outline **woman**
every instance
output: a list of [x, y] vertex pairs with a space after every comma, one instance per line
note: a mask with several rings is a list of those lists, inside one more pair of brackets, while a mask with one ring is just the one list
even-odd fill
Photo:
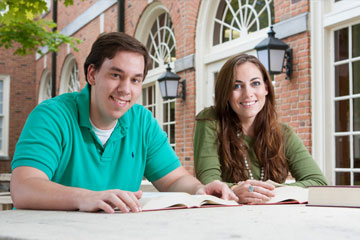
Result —
[[227, 183], [239, 198], [239, 203], [259, 203], [267, 201], [273, 196], [274, 186], [264, 181], [269, 179], [279, 183], [284, 183], [289, 173], [296, 179], [296, 183], [288, 184], [305, 187], [315, 185], [327, 185], [325, 178], [298, 136], [287, 126], [278, 122], [275, 107], [275, 99], [271, 79], [265, 68], [256, 57], [242, 54], [228, 60], [220, 70], [215, 85], [215, 106], [205, 109], [197, 115], [194, 139], [194, 155], [196, 176], [205, 184], [215, 180], [221, 180]]

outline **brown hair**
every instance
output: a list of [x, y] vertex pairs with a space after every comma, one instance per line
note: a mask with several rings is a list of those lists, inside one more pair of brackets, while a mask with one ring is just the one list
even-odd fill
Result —
[[90, 52], [84, 64], [84, 69], [86, 81], [88, 81], [87, 76], [88, 68], [92, 63], [97, 71], [99, 69], [106, 58], [111, 59], [120, 51], [126, 51], [138, 53], [144, 56], [144, 66], [143, 79], [145, 79], [149, 68], [149, 64], [150, 60], [146, 47], [140, 42], [136, 39], [124, 33], [120, 32], [113, 32], [109, 33], [105, 33], [101, 34], [93, 44]]
[[220, 128], [217, 130], [218, 146], [218, 153], [221, 165], [222, 175], [226, 176], [230, 179], [223, 179], [224, 181], [233, 182], [243, 181], [249, 178], [245, 165], [245, 158], [247, 154], [247, 148], [242, 139], [237, 136], [238, 131], [242, 132], [241, 121], [231, 107], [229, 102], [235, 85], [235, 73], [237, 66], [247, 62], [253, 63], [261, 72], [268, 91], [266, 98], [264, 107], [257, 115], [254, 122], [254, 134], [255, 138], [254, 145], [254, 151], [259, 162], [260, 166], [264, 168], [264, 180], [269, 179], [278, 182], [284, 182], [288, 174], [288, 166], [284, 151], [282, 135], [280, 126], [277, 120], [277, 114], [275, 108], [275, 101], [274, 92], [270, 76], [263, 65], [256, 57], [245, 54], [240, 54], [228, 60], [221, 69], [217, 77], [215, 85], [215, 110], [219, 123]]

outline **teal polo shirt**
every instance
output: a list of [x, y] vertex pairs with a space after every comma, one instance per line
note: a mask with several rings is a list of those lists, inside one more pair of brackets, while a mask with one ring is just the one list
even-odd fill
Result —
[[44, 172], [51, 181], [64, 185], [94, 190], [118, 189], [130, 191], [138, 191], [144, 175], [149, 181], [156, 181], [181, 165], [175, 153], [168, 142], [166, 134], [161, 128], [150, 112], [142, 106], [136, 104], [119, 119], [113, 132], [104, 147], [91, 128], [89, 117], [90, 89], [88, 85], [79, 93], [69, 93], [47, 100], [40, 104], [32, 111], [27, 120], [17, 144], [12, 163], [12, 169], [21, 166], [31, 166]]

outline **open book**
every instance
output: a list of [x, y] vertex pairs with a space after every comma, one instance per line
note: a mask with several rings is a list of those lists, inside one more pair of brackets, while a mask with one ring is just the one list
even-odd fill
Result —
[[205, 205], [222, 206], [239, 206], [238, 202], [231, 200], [224, 200], [220, 198], [210, 195], [191, 195], [187, 193], [181, 192], [144, 192], [140, 201], [143, 211], [158, 210], [172, 209], [183, 208], [190, 208], [201, 207]]
[[308, 199], [308, 189], [296, 186], [283, 186], [279, 187], [276, 187], [274, 191], [275, 195], [276, 196], [270, 199], [270, 200], [266, 202], [266, 204], [285, 203], [298, 203], [300, 204], [307, 203]]
[[308, 199], [308, 190], [309, 189], [296, 186], [289, 186], [284, 184], [280, 184], [269, 180], [265, 182], [272, 184], [275, 188], [274, 192], [275, 196], [268, 201], [263, 204], [282, 204], [297, 203], [302, 204], [307, 203]]
[[314, 186], [309, 188], [309, 195], [308, 206], [320, 206], [343, 207], [360, 207], [360, 186]]

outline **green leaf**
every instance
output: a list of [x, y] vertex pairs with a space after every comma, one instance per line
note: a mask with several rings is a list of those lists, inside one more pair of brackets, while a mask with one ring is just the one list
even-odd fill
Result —
[[[58, 32], [52, 32], [52, 29], [56, 27], [56, 23], [50, 20], [41, 19], [41, 14], [48, 11], [45, 0], [33, 0], [29, 1], [19, 0], [0, 0], [0, 47], [4, 47], [7, 49], [16, 47], [14, 54], [19, 55], [33, 54], [35, 52], [42, 54], [39, 48], [42, 47], [48, 47], [49, 51], [57, 52], [61, 44], [69, 44], [73, 49], [77, 51], [76, 44], [80, 44], [80, 40], [72, 37], [61, 34]], [[68, 6], [73, 4], [73, 0], [64, 0], [64, 5]]]

